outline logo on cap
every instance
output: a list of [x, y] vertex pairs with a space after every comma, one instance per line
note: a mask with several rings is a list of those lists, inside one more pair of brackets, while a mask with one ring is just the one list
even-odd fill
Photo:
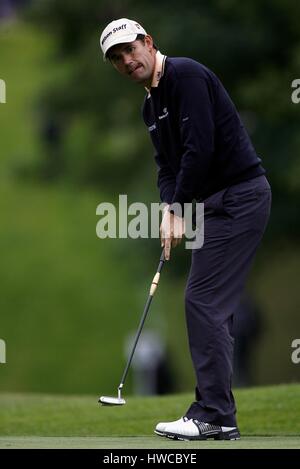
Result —
[[126, 29], [127, 25], [125, 24], [123, 24], [118, 27], [113, 28], [113, 30], [108, 33], [103, 39], [101, 43], [103, 47], [104, 42], [106, 42], [106, 41], [112, 34], [124, 29]]
[[104, 43], [112, 33], [112, 31], [110, 31], [103, 39], [101, 43], [103, 46]]

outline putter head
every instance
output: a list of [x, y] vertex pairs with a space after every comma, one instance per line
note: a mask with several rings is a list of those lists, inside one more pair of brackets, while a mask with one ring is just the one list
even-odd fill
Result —
[[126, 404], [126, 403], [125, 399], [121, 398], [110, 397], [106, 396], [101, 396], [98, 401], [101, 405], [110, 406], [118, 405], [122, 405]]

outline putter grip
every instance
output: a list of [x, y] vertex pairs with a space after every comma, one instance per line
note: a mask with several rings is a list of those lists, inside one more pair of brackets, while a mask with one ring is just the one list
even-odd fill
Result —
[[154, 296], [154, 294], [158, 285], [160, 276], [160, 274], [161, 273], [157, 272], [154, 277], [152, 281], [152, 283], [150, 289], [150, 296]]

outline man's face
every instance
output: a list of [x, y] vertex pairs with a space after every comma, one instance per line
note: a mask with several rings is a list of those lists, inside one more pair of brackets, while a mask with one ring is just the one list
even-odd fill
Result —
[[109, 52], [108, 56], [115, 69], [123, 75], [138, 83], [150, 86], [153, 74], [155, 61], [155, 50], [153, 47], [153, 42], [151, 36], [145, 36], [145, 42], [138, 40], [128, 43], [113, 46]]

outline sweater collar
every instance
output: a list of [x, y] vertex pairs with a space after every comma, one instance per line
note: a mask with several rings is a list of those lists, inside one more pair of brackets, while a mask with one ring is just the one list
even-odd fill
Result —
[[155, 88], [158, 87], [160, 79], [161, 79], [164, 73], [165, 64], [166, 56], [160, 53], [162, 52], [158, 51], [156, 53], [155, 59], [155, 63], [153, 77], [150, 89], [146, 87], [145, 88], [148, 93], [148, 96], [150, 96], [151, 88]]

